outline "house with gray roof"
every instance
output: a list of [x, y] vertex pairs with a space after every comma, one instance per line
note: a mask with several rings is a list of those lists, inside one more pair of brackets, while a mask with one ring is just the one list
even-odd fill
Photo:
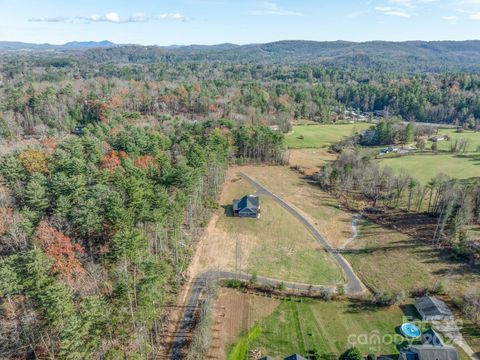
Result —
[[234, 200], [233, 205], [233, 212], [234, 216], [245, 218], [259, 218], [261, 213], [259, 197], [254, 195], [248, 195], [239, 200]]
[[447, 305], [442, 301], [434, 297], [429, 296], [425, 296], [417, 299], [416, 298], [415, 307], [421, 316], [423, 321], [432, 321], [453, 320], [453, 315]]
[[413, 345], [401, 351], [399, 356], [399, 360], [459, 360], [458, 351], [454, 347], [446, 346], [420, 345]]

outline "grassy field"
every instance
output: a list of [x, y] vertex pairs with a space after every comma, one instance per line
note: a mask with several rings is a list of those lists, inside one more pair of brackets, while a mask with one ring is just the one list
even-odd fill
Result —
[[338, 207], [338, 200], [329, 194], [323, 191], [317, 186], [313, 184], [301, 174], [286, 167], [280, 166], [248, 166], [238, 168], [238, 171], [243, 171], [258, 181], [267, 188], [287, 201], [299, 209], [311, 221], [333, 246], [340, 247], [352, 236], [352, 229], [351, 224], [352, 218], [352, 214], [343, 210]]
[[438, 282], [442, 283], [449, 294], [456, 296], [472, 288], [480, 288], [480, 273], [475, 269], [458, 261], [450, 260], [444, 256], [435, 248], [388, 228], [385, 228], [370, 222], [364, 221], [360, 226], [358, 238], [343, 253], [361, 279], [370, 289], [381, 290], [385, 289], [395, 291], [402, 289], [407, 292], [417, 289], [434, 285]]
[[[468, 141], [467, 152], [476, 152], [480, 146], [480, 132], [475, 133], [474, 131], [466, 131], [459, 133], [454, 129], [442, 129], [439, 131], [439, 135], [448, 135], [450, 139], [449, 141], [442, 141], [438, 142], [438, 149], [441, 150], [450, 151], [451, 145], [453, 142], [454, 144], [456, 140], [465, 139]], [[430, 141], [428, 146], [432, 145]]]
[[333, 260], [324, 250], [302, 224], [279, 205], [267, 197], [261, 197], [262, 215], [260, 219], [243, 219], [226, 216], [219, 221], [218, 226], [231, 236], [230, 241], [239, 240], [243, 257], [243, 271], [282, 280], [316, 284], [336, 284], [343, 281], [342, 273]]
[[299, 125], [293, 126], [293, 130], [290, 134], [286, 135], [286, 143], [289, 148], [322, 148], [327, 147], [356, 132], [362, 131], [370, 127], [372, 124], [362, 123], [355, 124], [323, 125]]
[[438, 174], [442, 173], [453, 178], [466, 179], [476, 177], [480, 177], [480, 153], [461, 154], [457, 155], [444, 153], [434, 154], [422, 154], [388, 158], [379, 160], [380, 164], [390, 167], [397, 171], [405, 171], [413, 177], [425, 184]]
[[238, 177], [234, 176], [227, 183], [222, 194], [221, 203], [224, 209], [219, 215], [217, 221], [209, 227], [201, 248], [199, 272], [211, 268], [230, 271], [239, 270], [281, 280], [315, 284], [333, 285], [344, 282], [343, 273], [332, 258], [314, 238], [303, 224], [269, 197], [260, 197], [262, 212], [260, 219], [244, 219], [232, 217], [231, 205], [233, 201], [244, 195], [253, 193], [253, 189], [243, 180]]
[[[247, 344], [248, 349], [260, 350], [262, 354], [278, 358], [282, 358], [293, 353], [297, 353], [306, 356], [310, 353], [315, 352], [325, 358], [336, 358], [354, 343], [364, 354], [371, 353], [390, 355], [398, 354], [398, 349], [404, 345], [403, 340], [397, 333], [398, 326], [404, 321], [404, 316], [417, 316], [412, 304], [401, 307], [380, 308], [361, 301], [340, 301], [324, 302], [305, 299], [301, 300], [283, 300], [271, 315], [260, 321], [254, 329], [256, 329], [255, 337], [247, 343], [246, 339], [251, 336], [251, 332], [244, 334], [235, 345], [231, 347], [229, 360], [236, 360], [242, 358], [232, 356], [238, 353], [239, 347], [243, 347]], [[387, 336], [387, 341], [375, 342], [375, 335], [382, 337]], [[397, 339], [389, 342], [388, 337]], [[362, 342], [362, 337], [367, 339], [366, 343]]]

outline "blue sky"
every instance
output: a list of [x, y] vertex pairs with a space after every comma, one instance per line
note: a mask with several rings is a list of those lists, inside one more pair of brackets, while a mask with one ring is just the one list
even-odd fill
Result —
[[363, 41], [374, 40], [453, 40], [480, 39], [480, 0], [243, 0], [41, 0], [0, 0], [0, 40], [42, 43], [46, 42], [58, 44], [75, 40], [109, 40], [119, 43], [156, 44], [160, 45], [183, 44], [212, 44], [230, 42], [241, 44], [266, 42], [287, 39], [297, 39], [326, 41], [337, 40]]

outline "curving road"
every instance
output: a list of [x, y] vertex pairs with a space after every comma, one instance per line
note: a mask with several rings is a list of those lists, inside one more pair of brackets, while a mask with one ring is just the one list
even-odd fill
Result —
[[[186, 344], [188, 343], [188, 336], [191, 332], [202, 294], [208, 283], [222, 280], [239, 279], [237, 280], [247, 281], [251, 280], [252, 275], [244, 273], [240, 273], [220, 271], [208, 271], [195, 278], [192, 282], [188, 300], [185, 305], [185, 309], [177, 330], [176, 339], [172, 348], [170, 358], [172, 360], [177, 360], [182, 358], [182, 354]], [[332, 286], [313, 285], [293, 282], [287, 282], [280, 280], [257, 276], [256, 284], [263, 286], [267, 286], [276, 287], [281, 285], [290, 290], [306, 292], [318, 293], [323, 290], [328, 289], [334, 292], [336, 287]]]
[[[194, 325], [194, 318], [196, 314], [202, 293], [206, 287], [208, 282], [229, 279], [236, 279], [245, 281], [249, 281], [253, 276], [243, 273], [215, 271], [208, 271], [198, 276], [191, 281], [188, 301], [185, 305], [185, 309], [177, 330], [176, 339], [172, 347], [170, 355], [170, 360], [177, 360], [181, 358], [184, 348], [188, 341], [188, 337]], [[333, 258], [344, 272], [347, 279], [347, 284], [345, 288], [346, 293], [354, 295], [365, 292], [365, 287], [353, 271], [349, 263], [329, 244], [312, 223], [295, 208], [284, 200], [267, 189], [245, 173], [238, 174], [254, 186], [257, 195], [263, 195], [271, 197], [273, 199], [288, 211], [302, 223]], [[256, 283], [263, 286], [277, 286], [282, 285], [289, 290], [319, 292], [324, 289], [336, 290], [334, 286], [330, 286], [314, 285], [301, 283], [289, 282], [258, 276]]]
[[284, 200], [267, 189], [246, 174], [241, 172], [240, 175], [256, 188], [257, 194], [270, 196], [272, 198], [288, 211], [302, 223], [333, 258], [344, 272], [347, 279], [346, 292], [350, 294], [357, 294], [365, 291], [365, 287], [353, 271], [350, 265], [343, 256], [338, 253], [325, 239], [319, 232], [315, 226], [295, 208]]

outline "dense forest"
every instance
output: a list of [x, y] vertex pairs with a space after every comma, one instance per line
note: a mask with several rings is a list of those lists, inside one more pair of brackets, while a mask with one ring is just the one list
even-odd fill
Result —
[[[96, 49], [91, 52], [51, 54], [40, 53], [26, 57], [23, 53], [11, 53], [0, 60], [0, 135], [4, 138], [35, 134], [41, 135], [68, 132], [76, 125], [89, 123], [108, 116], [124, 116], [133, 119], [151, 117], [158, 120], [180, 117], [199, 120], [228, 118], [240, 124], [259, 124], [278, 125], [282, 131], [288, 131], [292, 119], [309, 119], [319, 122], [335, 122], [345, 118], [345, 111], [354, 110], [366, 118], [376, 116], [397, 116], [407, 121], [443, 123], [476, 127], [480, 118], [480, 75], [473, 73], [397, 73], [359, 68], [349, 69], [316, 65], [271, 65], [237, 64], [229, 62], [187, 61], [164, 61], [136, 62], [134, 50], [130, 54], [134, 60], [123, 62], [104, 60], [101, 53], [106, 49]], [[129, 48], [119, 47], [111, 50], [128, 52]]]
[[0, 296], [7, 310], [3, 312], [0, 342], [0, 356], [45, 358], [55, 356], [67, 359], [105, 358], [148, 358], [159, 348], [166, 302], [171, 300], [182, 281], [184, 272], [189, 262], [192, 243], [210, 216], [210, 210], [217, 207], [216, 200], [228, 163], [236, 153], [233, 149], [244, 149], [239, 157], [273, 161], [273, 149], [270, 153], [254, 139], [260, 137], [264, 141], [271, 137], [269, 148], [281, 147], [283, 139], [268, 128], [233, 128], [229, 122], [180, 123], [169, 128], [123, 126], [117, 122], [115, 127], [105, 123], [90, 124], [83, 136], [71, 136], [57, 143], [51, 137], [39, 147], [13, 152], [0, 159], [0, 170], [5, 186], [1, 187], [0, 208], [0, 249], [2, 256], [0, 268]]

